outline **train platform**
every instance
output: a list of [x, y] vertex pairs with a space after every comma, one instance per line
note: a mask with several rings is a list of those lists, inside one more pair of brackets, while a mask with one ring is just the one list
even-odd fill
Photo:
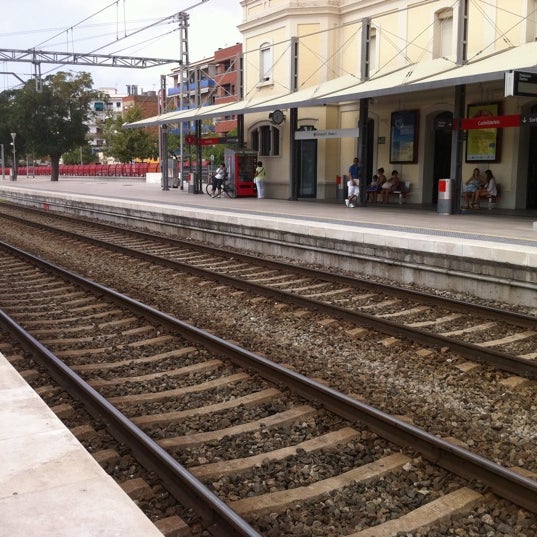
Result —
[[456, 214], [444, 215], [438, 214], [434, 206], [421, 206], [410, 203], [384, 205], [380, 203], [372, 203], [365, 207], [347, 208], [342, 201], [256, 199], [249, 197], [230, 199], [224, 196], [215, 200], [204, 194], [194, 194], [185, 189], [169, 187], [166, 191], [158, 183], [147, 183], [143, 178], [133, 177], [62, 177], [56, 182], [51, 182], [49, 177], [19, 177], [16, 181], [0, 180], [0, 193], [15, 190], [40, 191], [57, 196], [88, 196], [103, 200], [109, 199], [129, 203], [151, 204], [183, 209], [225, 213], [231, 211], [239, 216], [260, 216], [268, 218], [297, 220], [305, 224], [309, 221], [313, 228], [317, 223], [347, 226], [354, 230], [361, 229], [377, 230], [381, 233], [387, 231], [401, 231], [423, 237], [433, 235], [438, 242], [460, 232], [460, 239], [479, 239], [492, 245], [501, 243], [526, 244], [529, 248], [537, 246], [537, 211], [515, 211], [498, 209], [488, 210], [486, 201], [480, 210], [471, 210]]
[[133, 537], [163, 537], [156, 527], [135, 505], [129, 497], [101, 467], [11, 365], [4, 356], [0, 354], [0, 473], [0, 535], [12, 537], [27, 537], [31, 535], [62, 537], [86, 536], [115, 537], [122, 535]]

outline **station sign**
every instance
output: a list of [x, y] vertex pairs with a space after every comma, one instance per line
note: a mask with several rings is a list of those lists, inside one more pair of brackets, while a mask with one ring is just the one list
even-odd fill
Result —
[[199, 138], [199, 145], [203, 146], [210, 145], [215, 145], [228, 143], [230, 144], [234, 143], [238, 143], [239, 141], [238, 137], [210, 137], [206, 138]]
[[537, 126], [537, 113], [532, 113], [528, 114], [522, 114], [521, 117], [521, 126]]
[[515, 127], [520, 126], [521, 116], [516, 114], [514, 115], [492, 116], [484, 116], [469, 118], [462, 118], [461, 125], [462, 130], [487, 129], [496, 128]]
[[228, 143], [230, 144], [239, 143], [239, 137], [216, 137], [198, 138], [193, 135], [187, 135], [185, 138], [186, 143], [190, 145], [198, 145], [202, 146], [222, 144]]
[[347, 129], [316, 130], [296, 131], [295, 134], [295, 140], [312, 139], [339, 138], [350, 137], [354, 138], [359, 137], [359, 128], [349, 128]]
[[537, 97], [537, 73], [518, 71], [510, 71], [505, 73], [505, 96], [522, 96]]
[[215, 145], [220, 143], [221, 138], [217, 137], [210, 137], [206, 138], [200, 138], [199, 141], [199, 145], [205, 146], [206, 145]]

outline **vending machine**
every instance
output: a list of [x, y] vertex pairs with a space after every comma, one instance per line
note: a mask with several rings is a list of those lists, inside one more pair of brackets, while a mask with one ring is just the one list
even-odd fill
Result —
[[224, 159], [228, 172], [230, 185], [234, 188], [237, 197], [256, 197], [257, 193], [254, 178], [257, 160], [257, 152], [250, 150], [225, 148], [224, 153]]

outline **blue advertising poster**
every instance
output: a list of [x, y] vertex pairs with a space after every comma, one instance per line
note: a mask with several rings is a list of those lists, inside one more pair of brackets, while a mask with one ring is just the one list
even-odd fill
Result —
[[390, 159], [390, 163], [412, 163], [416, 162], [417, 156], [417, 122], [418, 114], [416, 110], [404, 111], [393, 112], [391, 116], [391, 136]]

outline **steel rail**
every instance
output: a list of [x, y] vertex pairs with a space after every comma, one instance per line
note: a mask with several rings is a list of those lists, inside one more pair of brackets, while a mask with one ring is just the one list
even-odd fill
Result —
[[282, 384], [310, 400], [322, 403], [326, 408], [351, 421], [360, 421], [382, 437], [401, 446], [412, 448], [434, 463], [468, 480], [476, 479], [490, 487], [495, 493], [532, 512], [537, 514], [537, 482], [440, 438], [304, 376], [178, 319], [105, 287], [8, 245], [3, 246], [23, 258], [49, 271], [55, 271], [66, 279], [89, 290], [103, 295], [153, 322], [159, 323], [189, 340], [225, 356], [242, 367], [253, 370], [268, 380]]

